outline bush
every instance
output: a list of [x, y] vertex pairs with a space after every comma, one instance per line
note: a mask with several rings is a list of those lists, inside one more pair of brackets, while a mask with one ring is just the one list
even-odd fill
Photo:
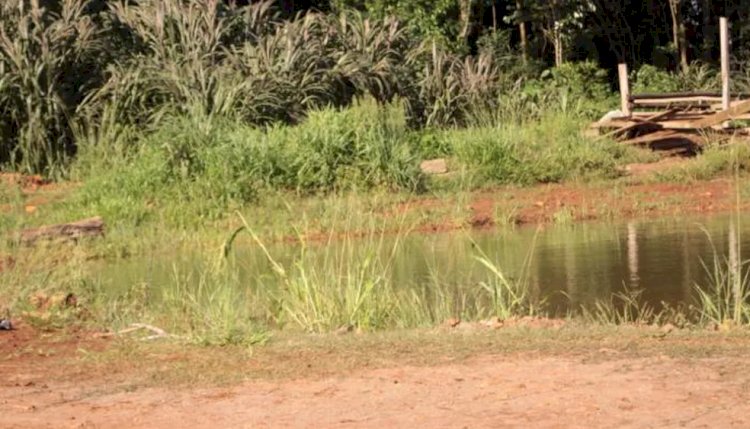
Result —
[[582, 137], [576, 121], [564, 115], [554, 115], [544, 118], [539, 124], [509, 124], [495, 128], [475, 128], [451, 131], [448, 135], [457, 158], [473, 175], [477, 184], [528, 184], [554, 182], [573, 179], [596, 177], [615, 177], [619, 174], [617, 167], [621, 159], [627, 156], [627, 150], [603, 140], [592, 141]]
[[671, 73], [651, 65], [644, 65], [638, 69], [633, 78], [633, 88], [632, 89], [634, 93], [663, 93], [697, 91], [720, 91], [720, 76], [716, 70], [704, 64], [695, 63], [690, 66], [686, 72]]
[[221, 215], [229, 207], [254, 201], [266, 190], [289, 191], [301, 194], [324, 193], [350, 189], [391, 188], [418, 191], [423, 185], [417, 157], [408, 142], [403, 125], [393, 123], [373, 106], [359, 106], [343, 111], [328, 109], [312, 112], [305, 122], [295, 127], [275, 126], [264, 130], [226, 120], [178, 116], [167, 120], [154, 132], [138, 137], [136, 152], [119, 160], [101, 160], [96, 150], [83, 154], [79, 168], [89, 177], [83, 193], [82, 205], [97, 207], [99, 212], [138, 221], [149, 213], [149, 207], [162, 205], [171, 206], [169, 216], [186, 220], [195, 215], [214, 217]]

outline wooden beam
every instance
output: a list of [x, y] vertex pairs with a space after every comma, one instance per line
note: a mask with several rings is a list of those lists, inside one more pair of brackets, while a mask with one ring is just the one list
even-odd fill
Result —
[[660, 112], [644, 119], [634, 119], [633, 123], [627, 125], [609, 132], [602, 137], [608, 137], [616, 135], [636, 128], [639, 126], [652, 124], [656, 125], [655, 121], [665, 118], [677, 112], [678, 111], [674, 109], [664, 112]]
[[650, 133], [631, 139], [621, 141], [620, 143], [632, 145], [647, 144], [670, 140], [685, 140], [699, 146], [703, 144], [704, 140], [701, 136], [688, 132], [684, 132], [677, 130], [661, 130]]
[[628, 69], [627, 64], [623, 63], [619, 63], [618, 68], [619, 86], [621, 98], [621, 110], [624, 115], [630, 116], [631, 112], [630, 105], [630, 94], [628, 78]]
[[625, 144], [634, 145], [651, 143], [655, 141], [663, 140], [673, 138], [677, 138], [681, 135], [679, 131], [671, 130], [661, 130], [641, 136], [635, 138], [622, 141], [621, 143]]
[[[672, 129], [685, 130], [696, 129], [695, 120], [673, 120], [665, 120], [651, 123], [661, 129]], [[631, 126], [633, 125], [638, 126], [646, 124], [643, 120], [611, 120], [606, 122], [592, 124], [591, 127], [596, 129], [609, 128], [621, 128]], [[710, 127], [704, 127], [709, 129]]]
[[725, 17], [720, 17], [720, 31], [721, 53], [721, 69], [722, 91], [722, 102], [723, 110], [728, 110], [730, 107], [730, 76], [729, 40], [728, 19]]
[[703, 129], [718, 125], [730, 120], [735, 119], [742, 115], [750, 112], [750, 100], [745, 100], [732, 106], [725, 110], [707, 116], [700, 120], [692, 122], [693, 127], [697, 129]]
[[[657, 93], [645, 93], [631, 94], [630, 99], [632, 101], [640, 99], [653, 99], [674, 98], [695, 97], [699, 97], [722, 98], [722, 92], [698, 91], [690, 91], [688, 92], [679, 92]], [[737, 93], [734, 97], [743, 98], [750, 98], [750, 93]]]

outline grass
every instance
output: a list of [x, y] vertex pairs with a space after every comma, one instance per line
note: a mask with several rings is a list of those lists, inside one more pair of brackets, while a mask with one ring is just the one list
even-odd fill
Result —
[[708, 285], [702, 286], [695, 285], [698, 294], [699, 312], [702, 321], [720, 326], [734, 325], [739, 326], [750, 324], [750, 269], [750, 261], [733, 261], [725, 258], [715, 257], [712, 263], [703, 265], [709, 276]]
[[677, 166], [656, 172], [652, 180], [664, 182], [694, 182], [713, 179], [717, 177], [734, 175], [735, 170], [744, 174], [750, 169], [750, 146], [740, 141], [736, 141], [726, 145], [713, 144], [706, 147], [701, 155], [694, 159], [688, 160]]
[[[563, 114], [552, 114], [535, 123], [508, 124], [491, 127], [446, 130], [412, 131], [406, 127], [403, 107], [397, 103], [381, 109], [372, 101], [365, 100], [346, 110], [327, 109], [310, 112], [308, 120], [294, 127], [283, 126], [260, 129], [230, 121], [201, 116], [178, 116], [168, 120], [158, 129], [130, 135], [128, 145], [137, 148], [122, 154], [106, 152], [96, 145], [83, 146], [73, 167], [74, 178], [84, 184], [67, 205], [70, 212], [97, 213], [115, 222], [136, 225], [157, 221], [181, 227], [192, 227], [205, 221], [225, 218], [236, 209], [273, 204], [278, 200], [309, 196], [322, 197], [349, 192], [361, 194], [395, 192], [416, 195], [433, 192], [454, 193], [507, 184], [520, 185], [573, 181], [593, 182], [619, 177], [621, 166], [640, 157], [639, 152], [599, 140], [591, 141], [579, 135], [579, 122]], [[448, 177], [426, 177], [419, 169], [419, 162], [434, 156], [447, 157], [453, 170]]]
[[729, 163], [734, 174], [735, 211], [732, 216], [729, 234], [728, 256], [724, 258], [720, 257], [709, 236], [714, 255], [712, 264], [703, 264], [709, 276], [709, 283], [707, 287], [695, 286], [699, 297], [699, 304], [701, 319], [712, 323], [718, 326], [740, 326], [750, 324], [750, 260], [743, 258], [742, 248], [741, 215], [742, 192], [739, 177], [740, 171], [747, 168], [746, 161], [749, 152], [745, 146], [732, 146], [729, 152], [730, 156]]

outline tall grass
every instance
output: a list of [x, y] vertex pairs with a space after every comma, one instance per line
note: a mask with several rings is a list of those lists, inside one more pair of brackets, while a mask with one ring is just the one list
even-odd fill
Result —
[[76, 106], [98, 78], [99, 65], [95, 63], [94, 55], [98, 47], [98, 31], [87, 11], [90, 0], [62, 0], [56, 10], [45, 7], [38, 1], [10, 0], [0, 3], [0, 164], [9, 163], [22, 171], [55, 173], [75, 150], [70, 124]]
[[436, 279], [425, 289], [395, 283], [392, 273], [394, 260], [402, 245], [402, 236], [373, 235], [357, 243], [357, 252], [350, 241], [328, 246], [315, 255], [308, 254], [304, 245], [290, 263], [277, 260], [243, 217], [243, 225], [230, 238], [225, 246], [225, 254], [230, 255], [237, 239], [244, 233], [250, 236], [252, 246], [264, 254], [274, 275], [271, 279], [261, 280], [255, 292], [266, 305], [268, 318], [275, 326], [290, 326], [310, 332], [326, 332], [342, 328], [369, 330], [431, 326], [453, 317], [460, 317], [466, 320], [475, 320], [494, 316], [502, 319], [535, 314], [538, 308], [531, 304], [526, 284], [509, 279], [496, 264], [481, 252], [478, 261], [488, 270], [484, 280], [472, 288], [465, 288], [458, 295]]
[[735, 210], [732, 217], [729, 235], [728, 257], [722, 258], [715, 248], [710, 236], [708, 237], [713, 249], [713, 259], [711, 264], [704, 263], [704, 267], [709, 276], [708, 287], [696, 285], [700, 314], [703, 321], [709, 321], [717, 325], [723, 326], [728, 324], [739, 326], [750, 324], [750, 259], [743, 259], [741, 235], [741, 212], [742, 196], [739, 177], [740, 172], [744, 167], [747, 155], [746, 147], [742, 146], [732, 145], [729, 152], [729, 159], [730, 167], [734, 174], [735, 202]]
[[[25, 171], [50, 173], [66, 170], [71, 155], [84, 146], [100, 146], [102, 153], [139, 150], [141, 140], [130, 135], [133, 129], [148, 134], [169, 126], [174, 117], [190, 118], [196, 126], [225, 120], [243, 127], [302, 123], [312, 111], [350, 106], [357, 99], [368, 96], [382, 106], [399, 99], [405, 106], [405, 121], [410, 129], [491, 125], [540, 116], [547, 110], [592, 114], [584, 105], [607, 93], [573, 90], [577, 87], [600, 88], [600, 77], [589, 65], [569, 66], [537, 79], [520, 79], [493, 50], [484, 50], [476, 57], [457, 55], [436, 42], [416, 43], [396, 18], [371, 19], [350, 10], [337, 15], [309, 13], [282, 21], [270, 1], [243, 6], [227, 5], [217, 0], [113, 1], [104, 5], [86, 0], [64, 0], [59, 4], [22, 0], [3, 2], [0, 23], [0, 162]], [[548, 94], [564, 94], [560, 99]]]
[[750, 324], [750, 261], [736, 262], [716, 255], [711, 263], [703, 265], [708, 275], [708, 285], [696, 285], [696, 290], [698, 297], [698, 307], [702, 322], [710, 322], [720, 326], [731, 324], [737, 326]]

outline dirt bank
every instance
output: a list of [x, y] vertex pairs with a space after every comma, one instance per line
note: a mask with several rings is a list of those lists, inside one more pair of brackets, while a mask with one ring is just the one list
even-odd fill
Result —
[[427, 368], [409, 366], [360, 372], [342, 377], [282, 382], [252, 382], [229, 388], [150, 389], [112, 393], [99, 391], [93, 386], [61, 385], [25, 385], [4, 387], [0, 396], [3, 407], [3, 428], [173, 428], [219, 427], [224, 428], [343, 428], [428, 427], [432, 428], [563, 427], [701, 427], [742, 428], [750, 426], [750, 374], [733, 369], [742, 366], [742, 361], [729, 359], [678, 360], [667, 358], [613, 359], [598, 363], [555, 357], [530, 358], [484, 356], [460, 365], [440, 365]]
[[[91, 348], [104, 345], [85, 336], [61, 341], [15, 333], [15, 347], [4, 343], [0, 363], [0, 425], [4, 428], [203, 428], [340, 428], [425, 427], [435, 428], [557, 427], [748, 427], [750, 423], [750, 374], [743, 368], [750, 339], [726, 337], [719, 334], [707, 337], [655, 338], [654, 333], [599, 336], [572, 332], [545, 331], [471, 334], [437, 331], [426, 337], [307, 337], [303, 341], [281, 340], [238, 358], [236, 351], [202, 348], [193, 353], [181, 348], [162, 349], [156, 344], [146, 353], [141, 345], [129, 345], [114, 351], [121, 356], [97, 355]], [[205, 372], [231, 373], [232, 381], [219, 383], [201, 381]], [[193, 378], [176, 380], [165, 375], [176, 368]]]

